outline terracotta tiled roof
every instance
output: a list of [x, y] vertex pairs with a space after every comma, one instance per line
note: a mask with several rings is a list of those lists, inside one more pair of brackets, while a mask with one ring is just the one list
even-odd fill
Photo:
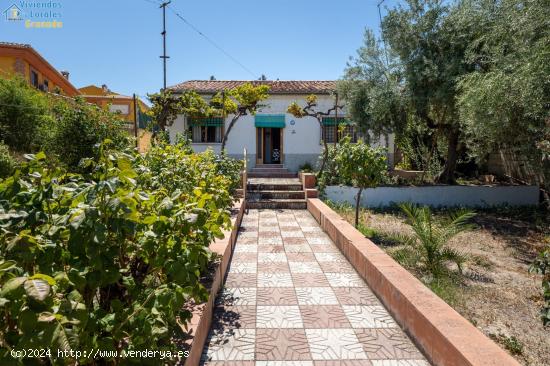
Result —
[[33, 48], [28, 44], [23, 44], [19, 43], [9, 42], [0, 41], [0, 46], [5, 46], [17, 48]]
[[193, 90], [199, 93], [206, 94], [212, 94], [224, 90], [230, 89], [244, 83], [249, 82], [255, 85], [270, 85], [270, 94], [327, 94], [336, 89], [336, 81], [304, 81], [300, 80], [284, 81], [275, 81], [271, 80], [261, 81], [245, 81], [229, 80], [225, 81], [221, 80], [191, 80], [167, 88], [176, 92]]

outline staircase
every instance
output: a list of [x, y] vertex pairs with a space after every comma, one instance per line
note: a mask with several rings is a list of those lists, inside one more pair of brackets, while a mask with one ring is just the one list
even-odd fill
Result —
[[256, 209], [303, 209], [307, 208], [306, 197], [302, 184], [298, 178], [296, 173], [291, 173], [281, 164], [271, 164], [267, 165], [258, 165], [248, 174], [247, 195], [247, 208]]
[[288, 171], [282, 164], [257, 164], [248, 174], [248, 178], [296, 178], [298, 173], [293, 173]]

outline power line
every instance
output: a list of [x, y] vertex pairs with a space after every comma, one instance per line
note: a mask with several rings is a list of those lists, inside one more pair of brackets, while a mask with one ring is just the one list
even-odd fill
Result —
[[255, 79], [257, 78], [257, 74], [252, 71], [225, 50], [214, 41], [206, 35], [195, 26], [177, 12], [172, 6], [167, 6], [176, 16], [197, 33], [201, 36], [213, 46], [238, 65]]

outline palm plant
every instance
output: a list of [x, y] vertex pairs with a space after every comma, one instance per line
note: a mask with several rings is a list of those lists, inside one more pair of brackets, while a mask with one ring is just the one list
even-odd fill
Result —
[[438, 277], [446, 271], [448, 262], [452, 262], [456, 264], [460, 273], [462, 273], [462, 266], [466, 260], [466, 256], [455, 249], [449, 247], [448, 243], [455, 235], [473, 227], [467, 222], [476, 215], [473, 211], [461, 210], [451, 213], [448, 220], [436, 220], [427, 206], [421, 207], [408, 203], [400, 204], [401, 210], [407, 215], [407, 222], [411, 227], [414, 233], [412, 236], [404, 236], [400, 239], [407, 246], [396, 256], [411, 262], [415, 262], [435, 277]]

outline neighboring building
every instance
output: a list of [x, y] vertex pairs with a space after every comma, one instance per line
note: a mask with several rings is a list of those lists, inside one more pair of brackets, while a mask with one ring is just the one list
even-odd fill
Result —
[[71, 97], [81, 94], [69, 81], [69, 73], [64, 71], [61, 72], [56, 69], [35, 50], [29, 44], [23, 44], [0, 42], [0, 77], [7, 78], [17, 75], [21, 76], [31, 85], [41, 90]]
[[[338, 111], [338, 121], [334, 115], [324, 119], [322, 129], [314, 117], [296, 118], [286, 112], [289, 104], [294, 101], [304, 106], [306, 96], [312, 94], [318, 95], [318, 110], [323, 112], [334, 106], [334, 98], [332, 94], [336, 87], [336, 81], [250, 81], [254, 84], [270, 85], [269, 99], [261, 103], [266, 105], [255, 116], [245, 115], [238, 120], [227, 139], [226, 150], [231, 157], [243, 158], [243, 148], [247, 149], [248, 160], [250, 169], [259, 164], [283, 164], [289, 171], [297, 171], [305, 162], [315, 166], [323, 149], [322, 136], [329, 143], [335, 143], [338, 138], [338, 124], [344, 124], [346, 131], [355, 141], [360, 135], [356, 127], [345, 118], [345, 111]], [[197, 153], [211, 147], [215, 152], [220, 153], [222, 136], [232, 117], [227, 117], [225, 121], [221, 118], [195, 119], [187, 118], [183, 115], [178, 117], [169, 129], [172, 142], [178, 133], [187, 132], [192, 139], [192, 146]], [[182, 92], [193, 90], [207, 98], [223, 90], [228, 90], [247, 81], [203, 81], [193, 80], [170, 87], [175, 95]], [[393, 166], [394, 146], [393, 135], [382, 137], [375, 145], [387, 147], [389, 165]]]
[[137, 113], [134, 113], [134, 101], [133, 96], [127, 96], [112, 92], [105, 84], [100, 87], [93, 85], [80, 88], [79, 91], [86, 100], [90, 103], [96, 104], [102, 108], [115, 113], [120, 113], [124, 120], [130, 124], [132, 129], [135, 121], [134, 115], [137, 118], [138, 127], [145, 128], [144, 122], [145, 114], [149, 108], [145, 103], [136, 97]]

